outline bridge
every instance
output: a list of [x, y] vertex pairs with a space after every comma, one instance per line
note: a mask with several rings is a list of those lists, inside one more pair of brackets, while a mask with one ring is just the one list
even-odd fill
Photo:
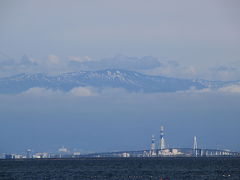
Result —
[[240, 152], [233, 152], [228, 150], [210, 149], [202, 149], [182, 148], [166, 148], [164, 149], [157, 149], [153, 152], [152, 150], [145, 150], [127, 151], [107, 152], [99, 153], [95, 153], [84, 155], [81, 156], [88, 157], [240, 157]]

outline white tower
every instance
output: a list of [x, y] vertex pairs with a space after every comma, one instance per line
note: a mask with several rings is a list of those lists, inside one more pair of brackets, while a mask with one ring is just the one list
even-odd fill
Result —
[[152, 136], [151, 146], [150, 155], [151, 157], [156, 156], [155, 147], [155, 138], [153, 134]]
[[193, 154], [196, 158], [198, 154], [197, 147], [197, 138], [198, 137], [194, 136], [193, 149]]
[[161, 150], [165, 149], [165, 145], [164, 134], [164, 128], [162, 125], [160, 128], [160, 150]]
[[165, 148], [164, 132], [164, 128], [162, 125], [160, 128], [160, 135], [159, 150], [158, 155], [163, 155], [163, 151]]

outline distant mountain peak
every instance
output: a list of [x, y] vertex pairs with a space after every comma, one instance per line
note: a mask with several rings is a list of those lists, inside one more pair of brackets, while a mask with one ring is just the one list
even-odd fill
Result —
[[107, 70], [89, 71], [81, 71], [77, 72], [65, 73], [59, 75], [51, 76], [43, 73], [29, 74], [24, 73], [13, 76], [2, 78], [0, 78], [0, 93], [5, 93], [9, 94], [14, 93], [19, 93], [27, 90], [31, 88], [37, 87], [58, 90], [64, 91], [68, 91], [76, 87], [84, 87], [88, 86], [96, 88], [123, 88], [131, 92], [144, 92], [148, 93], [165, 92], [171, 92], [182, 91], [192, 89], [196, 89], [213, 88], [220, 87], [234, 82], [213, 81], [190, 79], [182, 79], [160, 76], [152, 76], [139, 73], [134, 71], [119, 69], [105, 69]]

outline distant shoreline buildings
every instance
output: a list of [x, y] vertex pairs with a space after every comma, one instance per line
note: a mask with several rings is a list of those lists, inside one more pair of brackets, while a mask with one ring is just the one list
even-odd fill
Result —
[[57, 153], [50, 153], [46, 152], [40, 153], [33, 153], [31, 149], [27, 149], [26, 154], [0, 154], [0, 159], [31, 159], [54, 158], [76, 158], [87, 157], [91, 158], [92, 157], [96, 158], [107, 157], [122, 157], [126, 158], [131, 157], [142, 157], [146, 158], [163, 157], [240, 157], [240, 152], [231, 152], [230, 150], [208, 149], [202, 149], [198, 147], [197, 140], [196, 136], [193, 137], [193, 144], [192, 148], [167, 148], [164, 136], [164, 127], [162, 126], [160, 127], [160, 131], [159, 146], [156, 145], [156, 140], [153, 134], [151, 138], [150, 150], [128, 151], [110, 152], [100, 153], [82, 154], [78, 151], [73, 152], [69, 151], [66, 147], [63, 146], [59, 148]]

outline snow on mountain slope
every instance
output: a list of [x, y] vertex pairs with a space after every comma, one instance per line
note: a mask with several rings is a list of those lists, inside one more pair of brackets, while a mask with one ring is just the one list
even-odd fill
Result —
[[35, 74], [20, 74], [10, 77], [0, 78], [0, 93], [9, 94], [13, 94], [22, 92], [34, 87], [37, 87], [56, 90], [68, 91], [76, 87], [84, 87], [88, 86], [96, 88], [123, 88], [131, 92], [173, 92], [187, 90], [192, 89], [217, 88], [230, 84], [233, 84], [234, 82], [211, 81], [203, 80], [196, 80], [182, 79], [159, 76], [154, 76], [146, 75], [132, 71], [123, 70], [117, 69], [107, 69], [109, 70], [93, 71], [86, 71], [67, 73], [62, 74], [55, 76], [50, 76], [46, 74], [41, 73]]

